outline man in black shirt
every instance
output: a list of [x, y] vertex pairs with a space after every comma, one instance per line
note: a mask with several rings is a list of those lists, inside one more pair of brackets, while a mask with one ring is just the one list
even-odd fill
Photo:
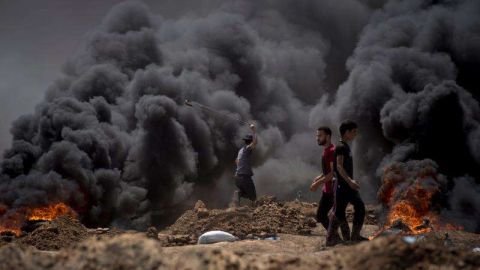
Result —
[[[342, 228], [342, 234], [345, 241], [351, 240], [354, 241], [362, 241], [367, 239], [360, 235], [364, 220], [365, 214], [365, 207], [358, 191], [359, 187], [359, 182], [353, 179], [353, 161], [349, 143], [353, 141], [357, 134], [357, 124], [351, 121], [344, 121], [340, 126], [341, 139], [337, 145], [335, 150], [334, 169], [337, 180], [335, 188], [335, 196], [334, 217], [331, 219], [327, 239], [327, 245], [334, 245], [340, 240], [335, 238], [335, 233], [340, 225]], [[348, 227], [345, 210], [349, 202], [354, 206], [354, 217], [351, 235], [344, 233], [344, 229]]]

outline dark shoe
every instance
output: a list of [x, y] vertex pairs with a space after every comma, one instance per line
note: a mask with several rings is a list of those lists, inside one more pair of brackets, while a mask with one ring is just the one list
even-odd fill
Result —
[[361, 236], [360, 233], [363, 226], [363, 222], [358, 222], [358, 220], [354, 220], [352, 228], [351, 239], [352, 243], [353, 242], [367, 241], [368, 239], [364, 237]]
[[357, 234], [353, 235], [352, 233], [351, 240], [353, 242], [357, 242], [368, 241], [368, 238], [366, 238], [360, 235], [361, 234]]
[[326, 241], [326, 246], [329, 247], [335, 246], [335, 245], [343, 243], [343, 241], [339, 238], [341, 237], [331, 237], [327, 236]]
[[328, 228], [326, 239], [326, 246], [334, 246], [342, 242], [338, 233], [338, 229], [340, 224], [338, 221], [339, 220], [334, 217], [330, 220], [329, 230]]

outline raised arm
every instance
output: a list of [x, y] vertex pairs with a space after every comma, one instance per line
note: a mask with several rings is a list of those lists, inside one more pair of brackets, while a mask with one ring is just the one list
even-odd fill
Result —
[[250, 124], [250, 129], [252, 130], [253, 136], [252, 142], [246, 147], [253, 150], [254, 148], [255, 150], [256, 144], [257, 146], [257, 141], [256, 126], [254, 124]]

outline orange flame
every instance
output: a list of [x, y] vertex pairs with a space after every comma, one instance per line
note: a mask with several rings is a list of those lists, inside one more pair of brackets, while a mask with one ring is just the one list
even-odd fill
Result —
[[45, 220], [49, 221], [54, 219], [60, 216], [69, 216], [73, 218], [77, 218], [77, 215], [70, 207], [63, 203], [59, 203], [55, 204], [42, 207], [32, 208], [27, 218], [27, 220]]
[[0, 233], [10, 232], [17, 236], [21, 236], [21, 228], [23, 224], [27, 221], [35, 221], [39, 220], [50, 221], [58, 217], [63, 216], [69, 216], [73, 218], [78, 218], [76, 212], [67, 205], [63, 203], [56, 203], [50, 205], [30, 208], [24, 207], [16, 209], [12, 212], [6, 211], [4, 206], [0, 208], [2, 214], [0, 216]]
[[379, 199], [388, 209], [387, 219], [382, 229], [368, 239], [373, 239], [384, 231], [399, 226], [403, 234], [420, 234], [429, 232], [433, 230], [462, 230], [463, 227], [450, 224], [443, 224], [440, 220], [439, 215], [431, 210], [432, 198], [440, 192], [440, 186], [437, 180], [437, 174], [435, 168], [426, 165], [416, 172], [414, 177], [406, 171], [402, 164], [397, 163], [386, 167], [384, 171], [383, 184], [379, 191]]

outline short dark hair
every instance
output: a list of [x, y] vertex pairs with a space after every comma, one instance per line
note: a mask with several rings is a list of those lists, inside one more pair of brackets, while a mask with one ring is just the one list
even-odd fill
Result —
[[253, 140], [244, 140], [245, 145], [250, 145], [251, 144]]
[[331, 136], [332, 132], [330, 128], [326, 126], [322, 126], [318, 128], [317, 131], [322, 131], [326, 133], [326, 134]]
[[354, 122], [350, 120], [346, 120], [342, 122], [339, 128], [339, 130], [342, 137], [347, 131], [353, 130], [357, 128], [358, 128], [357, 124]]

